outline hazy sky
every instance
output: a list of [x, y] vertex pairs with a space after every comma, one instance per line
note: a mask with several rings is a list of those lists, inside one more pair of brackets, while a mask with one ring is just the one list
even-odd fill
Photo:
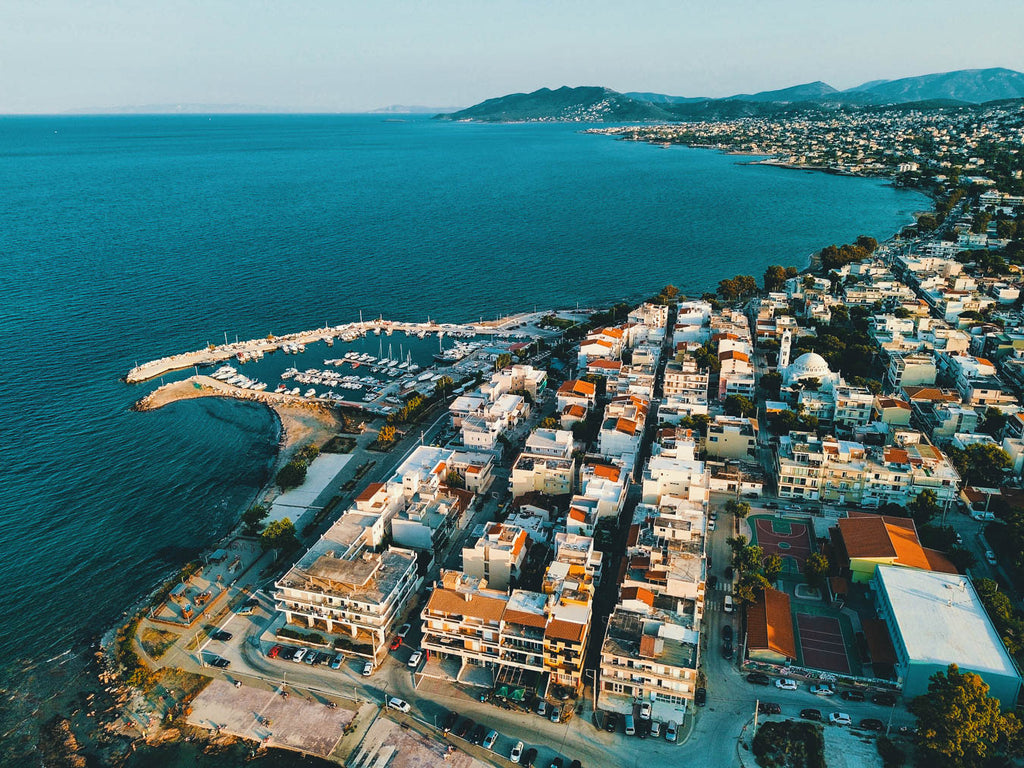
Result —
[[489, 97], [546, 86], [587, 85], [695, 96], [719, 96], [777, 88], [819, 79], [843, 89], [867, 81], [958, 69], [1001, 66], [1024, 71], [1024, 3], [1019, 0], [731, 0], [611, 0], [363, 0], [7, 0], [0, 4], [0, 113], [54, 112], [91, 107], [186, 103], [263, 105], [297, 110], [358, 111], [389, 105], [467, 106]]

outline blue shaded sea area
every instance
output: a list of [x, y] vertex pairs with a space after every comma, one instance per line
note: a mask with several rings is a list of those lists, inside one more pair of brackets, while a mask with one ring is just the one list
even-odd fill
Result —
[[876, 181], [744, 164], [751, 159], [680, 147], [664, 148], [580, 133], [577, 124], [482, 125], [362, 116], [0, 117], [0, 268], [4, 290], [0, 313], [3, 434], [0, 449], [0, 577], [6, 588], [0, 638], [0, 750], [9, 757], [27, 754], [36, 725], [63, 708], [87, 679], [83, 660], [92, 642], [167, 574], [229, 529], [269, 475], [279, 430], [270, 413], [253, 404], [206, 400], [179, 403], [154, 413], [130, 413], [130, 405], [160, 382], [130, 387], [118, 380], [137, 362], [195, 348], [224, 337], [254, 338], [377, 316], [408, 320], [464, 321], [547, 306], [592, 306], [651, 295], [668, 282], [695, 296], [738, 272], [760, 277], [768, 264], [805, 266], [812, 250], [867, 234], [883, 240], [930, 205], [926, 197]]

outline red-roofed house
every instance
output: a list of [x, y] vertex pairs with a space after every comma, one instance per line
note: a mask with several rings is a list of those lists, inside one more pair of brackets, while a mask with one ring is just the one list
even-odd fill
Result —
[[747, 609], [747, 643], [748, 655], [751, 660], [781, 664], [789, 662], [797, 658], [795, 637], [790, 609], [789, 596], [784, 592], [769, 588], [765, 590], [759, 600]]

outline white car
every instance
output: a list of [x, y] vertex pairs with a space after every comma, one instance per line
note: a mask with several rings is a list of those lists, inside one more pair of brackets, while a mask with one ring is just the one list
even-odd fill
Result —
[[712, 519], [708, 521], [707, 528], [710, 532], [716, 530], [716, 523], [714, 519]]
[[992, 550], [987, 550], [985, 553], [985, 559], [989, 564], [993, 566], [997, 564], [997, 558]]
[[387, 703], [388, 707], [405, 713], [409, 712], [411, 708], [408, 702], [396, 697], [389, 697]]
[[362, 671], [362, 676], [367, 677], [371, 676], [373, 673], [374, 667], [372, 662], [366, 661], [363, 666]]
[[849, 714], [838, 712], [832, 712], [829, 716], [829, 722], [834, 725], [843, 726], [847, 726], [851, 725], [851, 718]]
[[417, 650], [412, 653], [406, 665], [413, 670], [417, 667], [423, 656], [422, 650]]
[[524, 749], [524, 744], [522, 741], [518, 741], [513, 747], [510, 753], [510, 761], [514, 763], [519, 763], [521, 757]]
[[306, 656], [308, 652], [308, 650], [304, 648], [300, 648], [296, 653], [292, 659], [292, 661], [297, 663], [301, 663]]
[[411, 628], [411, 625], [408, 623], [404, 623], [406, 624], [401, 625], [397, 631], [396, 636], [404, 640]]
[[489, 731], [482, 744], [483, 748], [489, 750], [493, 750], [494, 745], [499, 735], [497, 731], [493, 729]]
[[639, 713], [640, 719], [647, 720], [651, 718], [652, 709], [652, 705], [649, 701], [645, 701], [640, 704], [640, 708]]
[[794, 680], [787, 678], [783, 678], [775, 680], [775, 686], [780, 689], [793, 691], [798, 690], [798, 684]]
[[823, 684], [818, 684], [810, 687], [810, 693], [820, 696], [832, 696], [835, 692], [830, 686]]

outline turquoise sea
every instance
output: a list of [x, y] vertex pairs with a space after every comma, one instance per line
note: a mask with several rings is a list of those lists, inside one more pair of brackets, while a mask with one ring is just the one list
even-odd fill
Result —
[[165, 575], [227, 530], [267, 477], [277, 438], [275, 421], [257, 405], [208, 401], [185, 402], [155, 413], [133, 414], [128, 407], [153, 385], [129, 387], [118, 380], [135, 363], [229, 337], [252, 338], [375, 316], [461, 321], [547, 306], [594, 305], [645, 297], [670, 282], [692, 296], [739, 272], [759, 275], [772, 263], [803, 267], [813, 249], [866, 234], [882, 239], [910, 221], [912, 211], [930, 207], [926, 197], [869, 180], [751, 165], [743, 158], [679, 147], [663, 148], [579, 133], [580, 125], [479, 125], [361, 116], [0, 117], [0, 270], [5, 291], [0, 309], [0, 398], [4, 437], [0, 442], [0, 579], [5, 586], [0, 638], [0, 751], [11, 764], [25, 764], [39, 721], [76, 705], [89, 645]]

